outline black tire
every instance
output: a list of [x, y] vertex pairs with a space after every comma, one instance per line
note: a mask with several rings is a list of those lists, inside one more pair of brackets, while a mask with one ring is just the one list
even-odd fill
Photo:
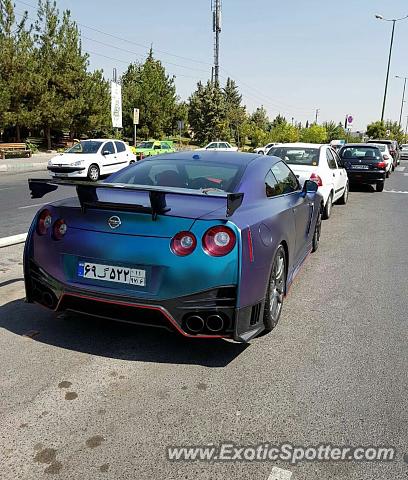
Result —
[[89, 180], [95, 182], [99, 180], [100, 174], [100, 170], [97, 164], [91, 164], [88, 170], [88, 172], [87, 176]]
[[284, 247], [280, 244], [277, 250], [273, 261], [271, 275], [268, 284], [263, 318], [264, 317], [265, 332], [270, 332], [275, 328], [279, 320], [281, 313], [285, 294], [286, 272], [287, 268], [286, 257]]
[[381, 192], [383, 191], [385, 182], [383, 181], [381, 181], [376, 183], [376, 190], [377, 192]]
[[259, 151], [258, 154], [260, 155], [264, 155], [266, 154], [262, 151]]
[[330, 194], [327, 201], [325, 206], [324, 207], [322, 217], [323, 220], [326, 220], [330, 218], [332, 208], [333, 200], [333, 193], [330, 193]]
[[342, 197], [338, 200], [338, 202], [339, 204], [344, 205], [346, 204], [348, 200], [349, 190], [349, 185], [347, 181]]
[[389, 178], [390, 176], [390, 171], [387, 171], [386, 174], [386, 178]]
[[315, 228], [313, 236], [312, 245], [312, 252], [316, 252], [319, 246], [320, 237], [321, 233], [322, 215], [322, 211], [320, 211], [318, 215], [318, 217], [316, 221]]

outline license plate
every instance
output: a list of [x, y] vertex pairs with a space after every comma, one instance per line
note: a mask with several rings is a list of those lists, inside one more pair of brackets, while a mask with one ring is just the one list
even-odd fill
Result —
[[78, 276], [87, 279], [126, 284], [144, 287], [146, 286], [146, 271], [142, 269], [135, 269], [118, 266], [107, 265], [84, 262], [80, 262], [78, 265]]
[[57, 177], [68, 177], [68, 173], [58, 173], [54, 175]]
[[369, 169], [369, 166], [368, 165], [364, 165], [358, 164], [360, 165], [352, 165], [352, 169], [365, 169], [363, 170]]

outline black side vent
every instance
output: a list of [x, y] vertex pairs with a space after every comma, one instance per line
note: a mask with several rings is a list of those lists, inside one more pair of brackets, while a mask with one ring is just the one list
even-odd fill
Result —
[[260, 319], [260, 316], [262, 304], [261, 302], [252, 307], [251, 317], [250, 321], [250, 325], [254, 325], [258, 323]]

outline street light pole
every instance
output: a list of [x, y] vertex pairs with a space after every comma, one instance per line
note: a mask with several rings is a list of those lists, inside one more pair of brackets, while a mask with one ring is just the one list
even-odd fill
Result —
[[396, 78], [403, 79], [404, 79], [404, 83], [402, 99], [401, 106], [399, 121], [399, 126], [401, 129], [402, 120], [403, 110], [405, 99], [405, 95], [407, 79], [408, 77], [404, 77], [396, 76]]
[[408, 18], [408, 15], [405, 16], [398, 19], [387, 19], [385, 18], [381, 15], [374, 15], [377, 19], [386, 21], [394, 23], [393, 24], [391, 38], [389, 54], [388, 61], [386, 79], [384, 94], [382, 109], [381, 120], [383, 123], [384, 119], [384, 118], [386, 103], [387, 94], [388, 88], [389, 74], [391, 62], [392, 52], [394, 39], [395, 27], [396, 22], [401, 21]]

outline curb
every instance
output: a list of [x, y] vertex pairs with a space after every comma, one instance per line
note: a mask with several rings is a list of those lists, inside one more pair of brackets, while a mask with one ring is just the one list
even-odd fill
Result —
[[0, 248], [3, 248], [12, 246], [17, 245], [23, 243], [25, 243], [27, 237], [27, 233], [23, 233], [25, 234], [21, 234], [2, 238], [0, 238]]
[[41, 162], [36, 163], [32, 163], [14, 164], [0, 164], [0, 172], [3, 173], [11, 173], [24, 172], [42, 170], [46, 170], [48, 165], [48, 162]]

